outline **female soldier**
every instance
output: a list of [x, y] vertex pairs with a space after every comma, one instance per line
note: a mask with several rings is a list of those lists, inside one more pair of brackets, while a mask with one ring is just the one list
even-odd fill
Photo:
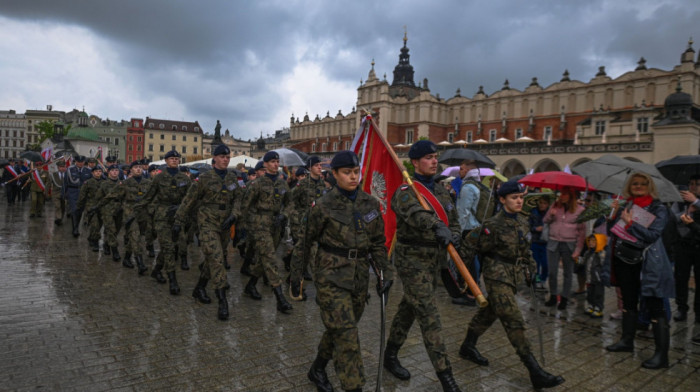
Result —
[[531, 381], [535, 389], [555, 387], [565, 381], [562, 377], [549, 374], [540, 367], [531, 352], [530, 346], [524, 334], [525, 324], [515, 298], [516, 288], [525, 275], [528, 285], [533, 283], [537, 265], [531, 255], [528, 222], [518, 213], [522, 210], [524, 191], [516, 181], [508, 181], [501, 186], [497, 192], [503, 208], [497, 215], [486, 220], [483, 225], [471, 231], [464, 239], [460, 251], [463, 260], [473, 260], [474, 253], [479, 253], [484, 261], [482, 274], [488, 297], [488, 306], [481, 308], [470, 322], [466, 337], [459, 351], [460, 356], [483, 366], [487, 366], [488, 362], [475, 347], [478, 337], [488, 329], [496, 319], [500, 319], [509, 340], [529, 372]]
[[309, 211], [303, 254], [308, 256], [315, 241], [319, 246], [315, 259], [310, 262], [317, 291], [317, 302], [320, 306], [322, 320], [326, 328], [319, 345], [317, 356], [308, 374], [308, 378], [317, 386], [318, 390], [331, 391], [332, 387], [325, 371], [328, 360], [333, 359], [336, 373], [340, 379], [342, 388], [347, 391], [361, 390], [365, 382], [357, 325], [362, 315], [367, 298], [369, 275], [369, 256], [374, 261], [374, 265], [384, 272], [384, 286], [376, 286], [380, 296], [388, 291], [392, 283], [392, 273], [388, 264], [385, 244], [384, 225], [378, 200], [358, 189], [360, 169], [357, 156], [351, 151], [341, 151], [336, 154], [330, 163], [337, 185], [312, 205]]

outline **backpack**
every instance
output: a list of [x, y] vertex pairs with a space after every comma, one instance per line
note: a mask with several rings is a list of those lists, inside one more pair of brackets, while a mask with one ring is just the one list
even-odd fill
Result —
[[494, 215], [496, 201], [496, 197], [492, 193], [491, 189], [482, 183], [470, 178], [465, 181], [465, 184], [472, 184], [479, 189], [479, 198], [475, 212], [475, 216], [481, 225], [486, 219], [488, 219]]

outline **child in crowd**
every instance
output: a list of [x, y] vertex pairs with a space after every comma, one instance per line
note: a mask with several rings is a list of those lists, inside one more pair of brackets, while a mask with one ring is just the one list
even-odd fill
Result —
[[589, 305], [584, 312], [594, 318], [601, 318], [603, 315], [605, 282], [609, 281], [609, 272], [610, 268], [606, 262], [606, 249], [608, 241], [607, 235], [602, 234], [592, 234], [586, 239], [587, 248], [582, 258], [582, 264], [587, 266], [587, 274], [588, 278], [587, 289], [587, 301]]

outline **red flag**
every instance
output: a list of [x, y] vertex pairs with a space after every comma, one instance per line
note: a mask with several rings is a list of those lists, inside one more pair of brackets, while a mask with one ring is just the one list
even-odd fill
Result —
[[70, 167], [71, 163], [72, 160], [70, 155], [65, 158], [66, 167]]
[[358, 131], [353, 144], [353, 149], [356, 154], [360, 155], [362, 176], [361, 189], [379, 200], [384, 221], [387, 250], [391, 248], [396, 230], [396, 218], [391, 206], [391, 199], [396, 190], [403, 182], [402, 172], [393, 159], [371, 122], [371, 115], [364, 118], [361, 127]]
[[32, 173], [32, 176], [34, 181], [39, 187], [42, 191], [42, 192], [45, 191], [45, 185], [43, 181], [39, 175], [38, 170], [34, 170]]
[[41, 155], [45, 162], [49, 161], [53, 153], [53, 148], [50, 146], [45, 148], [41, 151]]

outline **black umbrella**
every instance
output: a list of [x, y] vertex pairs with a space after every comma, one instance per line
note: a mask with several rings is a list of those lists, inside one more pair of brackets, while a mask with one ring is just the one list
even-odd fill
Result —
[[460, 148], [456, 149], [450, 149], [442, 153], [438, 161], [445, 164], [452, 166], [461, 164], [464, 160], [471, 161], [475, 161], [478, 167], [482, 167], [495, 168], [496, 164], [490, 159], [488, 157], [477, 151], [465, 148]]
[[700, 175], [700, 155], [688, 155], [686, 156], [677, 156], [671, 159], [662, 161], [655, 165], [662, 175], [672, 182], [677, 185], [687, 185], [691, 176], [696, 175]]
[[43, 162], [43, 158], [40, 153], [33, 151], [25, 151], [20, 154], [20, 158], [21, 158], [34, 162]]
[[0, 167], [4, 167], [9, 165], [11, 163], [6, 159], [0, 159]]

